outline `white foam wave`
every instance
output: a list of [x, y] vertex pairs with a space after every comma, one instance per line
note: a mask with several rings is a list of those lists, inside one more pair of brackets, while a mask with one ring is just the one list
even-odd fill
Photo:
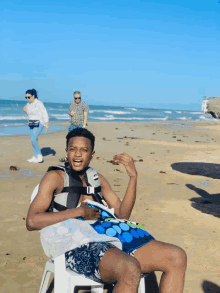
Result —
[[48, 110], [55, 111], [64, 111], [68, 112], [68, 109], [58, 109], [52, 108], [48, 108]]
[[183, 112], [179, 111], [175, 111], [176, 113], [181, 114]]
[[63, 120], [70, 120], [70, 116], [67, 114], [53, 114], [49, 116], [56, 118], [54, 119]]
[[[177, 119], [183, 120], [187, 120], [187, 117], [181, 117]], [[188, 119], [190, 119], [189, 117]]]
[[202, 114], [202, 112], [191, 112], [191, 114], [196, 115]]
[[90, 110], [89, 114], [90, 113], [96, 113], [94, 112], [101, 113], [99, 112], [104, 113], [114, 114], [118, 115], [131, 114], [131, 112], [122, 111], [118, 111], [106, 110]]
[[70, 118], [71, 117], [67, 114], [52, 114], [49, 116], [53, 117], [57, 117], [55, 118], [60, 117], [66, 117]]
[[143, 118], [119, 118], [112, 116], [114, 117], [110, 117], [104, 116], [106, 117], [93, 117], [93, 119], [102, 120], [142, 120], [142, 121], [147, 119]]
[[8, 127], [21, 126], [27, 126], [27, 123], [14, 123], [12, 124], [0, 124], [0, 127]]
[[213, 118], [211, 119], [206, 117], [203, 115], [202, 115], [198, 117], [200, 118], [198, 119], [205, 120], [216, 120]]
[[160, 118], [146, 118], [146, 120], [157, 120], [164, 121], [168, 120], [169, 117], [167, 115], [166, 117]]
[[171, 114], [173, 113], [170, 111], [164, 111], [164, 113]]
[[138, 111], [136, 108], [126, 108], [127, 110]]
[[107, 115], [104, 117], [93, 117], [93, 119], [102, 120], [124, 120], [128, 121], [135, 120], [141, 121], [156, 120], [165, 121], [170, 117], [166, 116], [168, 117], [158, 118], [143, 118], [137, 117], [127, 118], [129, 117], [125, 118], [118, 118], [111, 115]]
[[1, 118], [0, 116], [0, 120], [3, 120], [1, 121], [6, 120], [28, 120], [27, 116], [2, 116]]

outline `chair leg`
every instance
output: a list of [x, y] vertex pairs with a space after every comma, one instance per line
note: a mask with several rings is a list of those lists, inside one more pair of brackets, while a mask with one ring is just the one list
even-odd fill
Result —
[[145, 279], [143, 276], [140, 281], [138, 292], [139, 293], [145, 293]]
[[39, 293], [46, 293], [49, 282], [50, 277], [51, 273], [52, 272], [46, 269], [48, 268], [45, 268], [44, 273], [41, 284], [40, 288]]

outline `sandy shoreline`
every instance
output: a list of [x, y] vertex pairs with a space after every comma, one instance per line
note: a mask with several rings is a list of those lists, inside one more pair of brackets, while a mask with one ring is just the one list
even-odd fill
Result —
[[[217, 293], [220, 289], [220, 272], [218, 262], [220, 244], [219, 240], [220, 202], [219, 184], [220, 172], [220, 137], [219, 133], [220, 127], [219, 122], [187, 121], [167, 121], [163, 123], [90, 122], [88, 128], [96, 136], [95, 155], [91, 165], [107, 178], [116, 193], [122, 198], [125, 192], [128, 178], [123, 166], [115, 166], [108, 162], [116, 153], [125, 152], [133, 156], [138, 172], [138, 185], [137, 200], [131, 218], [136, 221], [142, 223], [145, 227], [156, 239], [180, 246], [186, 251], [188, 258], [188, 265], [184, 292], [201, 293], [208, 292]], [[28, 135], [0, 137], [1, 149], [1, 164], [0, 173], [1, 195], [1, 228], [2, 236], [0, 242], [1, 251], [0, 274], [0, 292], [11, 292], [18, 293], [38, 292], [45, 264], [47, 259], [41, 247], [38, 232], [28, 232], [25, 227], [25, 220], [33, 188], [37, 185], [49, 166], [59, 164], [59, 159], [65, 155], [65, 137], [68, 130], [63, 130], [39, 136], [39, 144], [43, 151], [45, 163], [41, 164], [31, 164], [26, 161], [32, 156], [31, 142]], [[8, 171], [11, 164], [20, 167], [20, 171]], [[58, 124], [68, 126], [68, 122]]]

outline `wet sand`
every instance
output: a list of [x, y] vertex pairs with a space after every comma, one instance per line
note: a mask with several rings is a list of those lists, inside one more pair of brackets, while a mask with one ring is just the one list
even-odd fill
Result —
[[[159, 240], [180, 246], [186, 251], [188, 258], [188, 265], [184, 292], [201, 293], [208, 292], [215, 293], [220, 291], [220, 271], [218, 261], [220, 254], [220, 231], [219, 227], [220, 215], [220, 194], [219, 190], [220, 166], [220, 126], [218, 122], [193, 122], [174, 121], [163, 123], [124, 123], [90, 122], [88, 128], [96, 135], [95, 156], [91, 163], [94, 168], [107, 178], [116, 193], [122, 199], [127, 188], [128, 177], [123, 166], [116, 166], [109, 162], [116, 153], [126, 152], [134, 157], [138, 173], [137, 201], [130, 218], [143, 224], [146, 230]], [[39, 136], [39, 143], [45, 159], [43, 164], [28, 163], [27, 159], [33, 156], [29, 136], [14, 136], [0, 137], [1, 149], [1, 164], [0, 173], [1, 195], [1, 233], [0, 292], [26, 293], [33, 292], [38, 292], [45, 264], [47, 259], [41, 246], [38, 232], [27, 232], [25, 225], [25, 221], [30, 202], [30, 196], [34, 187], [38, 184], [49, 166], [58, 164], [60, 158], [65, 156], [65, 137], [68, 129]], [[10, 171], [9, 166], [16, 166], [21, 169], [17, 171]], [[156, 273], [159, 281], [161, 273]]]

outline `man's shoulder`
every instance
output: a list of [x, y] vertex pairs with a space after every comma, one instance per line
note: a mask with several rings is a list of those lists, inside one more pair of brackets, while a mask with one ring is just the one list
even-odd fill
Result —
[[88, 108], [88, 104], [86, 102], [82, 101], [81, 104], [82, 102], [82, 108], [85, 110], [89, 109]]
[[48, 182], [52, 184], [53, 185], [60, 185], [62, 182], [64, 178], [64, 171], [60, 169], [49, 169], [46, 173], [43, 178], [44, 183]]

